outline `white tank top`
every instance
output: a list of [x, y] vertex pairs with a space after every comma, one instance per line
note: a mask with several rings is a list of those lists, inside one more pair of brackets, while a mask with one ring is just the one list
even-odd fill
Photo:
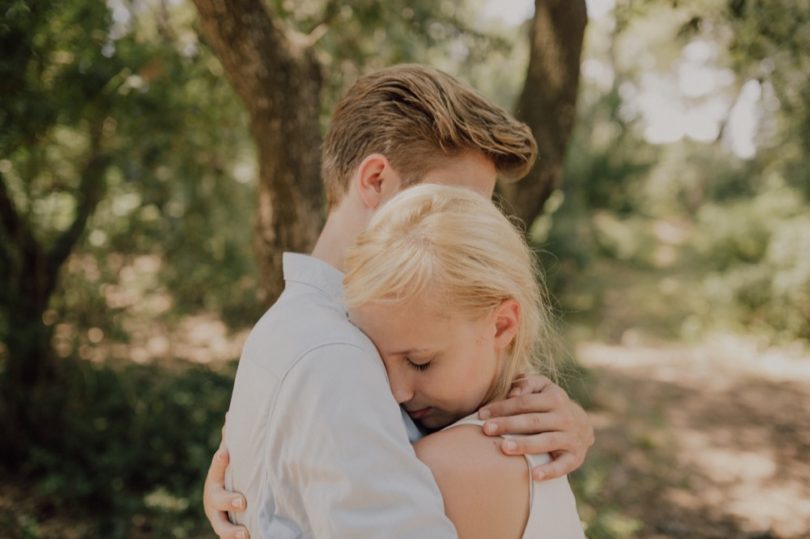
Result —
[[[576, 507], [575, 499], [565, 476], [551, 480], [539, 481], [532, 480], [530, 476], [529, 515], [522, 535], [523, 539], [584, 539], [585, 537]], [[525, 455], [529, 475], [533, 467], [547, 463], [551, 460], [548, 454]], [[448, 426], [444, 430], [463, 425], [474, 425], [483, 426], [484, 421], [478, 419], [477, 412]], [[502, 435], [507, 439], [520, 437], [513, 435]]]

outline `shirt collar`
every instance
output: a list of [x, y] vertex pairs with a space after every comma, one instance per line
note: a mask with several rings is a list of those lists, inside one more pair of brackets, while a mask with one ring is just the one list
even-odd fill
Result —
[[294, 282], [314, 287], [322, 291], [335, 301], [343, 305], [343, 273], [331, 265], [317, 258], [308, 255], [286, 252], [283, 255], [283, 271], [285, 282], [289, 283]]

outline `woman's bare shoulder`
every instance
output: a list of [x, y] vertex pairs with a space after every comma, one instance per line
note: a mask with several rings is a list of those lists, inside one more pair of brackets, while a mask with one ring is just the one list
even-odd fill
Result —
[[505, 456], [500, 449], [501, 438], [485, 436], [478, 425], [461, 425], [426, 436], [414, 445], [418, 457], [430, 467], [439, 486], [445, 502], [445, 511], [456, 527], [461, 538], [490, 537], [521, 537], [529, 512], [530, 491], [528, 466], [523, 456]]

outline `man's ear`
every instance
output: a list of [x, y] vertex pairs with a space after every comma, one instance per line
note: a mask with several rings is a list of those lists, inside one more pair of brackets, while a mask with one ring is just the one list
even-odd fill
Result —
[[359, 165], [355, 179], [359, 195], [365, 206], [371, 209], [376, 209], [386, 200], [400, 189], [400, 178], [385, 156], [378, 153], [374, 153], [367, 156]]
[[509, 347], [516, 335], [519, 327], [521, 314], [519, 302], [512, 298], [504, 299], [495, 309], [493, 313], [495, 334], [494, 337], [495, 346], [499, 349], [505, 349]]

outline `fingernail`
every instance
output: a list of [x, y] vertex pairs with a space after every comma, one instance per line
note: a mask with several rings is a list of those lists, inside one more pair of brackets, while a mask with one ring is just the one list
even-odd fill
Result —
[[508, 397], [513, 397], [519, 395], [520, 391], [518, 388], [514, 388], [516, 389], [512, 389], [508, 394]]
[[484, 428], [485, 432], [488, 434], [495, 434], [497, 431], [497, 424], [493, 423], [485, 423]]
[[513, 452], [517, 449], [517, 445], [515, 441], [508, 440], [503, 443], [503, 447], [505, 451], [509, 452]]
[[535, 470], [533, 473], [534, 479], [538, 481], [542, 481], [544, 478], [545, 477], [543, 472], [541, 471]]
[[483, 420], [485, 420], [491, 417], [491, 411], [488, 409], [480, 409], [479, 412], [479, 418]]
[[235, 508], [240, 509], [243, 507], [244, 503], [242, 499], [240, 498], [236, 498], [232, 500], [232, 506]]
[[237, 539], [247, 539], [247, 535], [245, 531], [243, 530], [241, 530], [236, 533], [236, 535]]
[[218, 450], [216, 453], [216, 459], [219, 461], [225, 461], [226, 457], [226, 454], [224, 450]]

